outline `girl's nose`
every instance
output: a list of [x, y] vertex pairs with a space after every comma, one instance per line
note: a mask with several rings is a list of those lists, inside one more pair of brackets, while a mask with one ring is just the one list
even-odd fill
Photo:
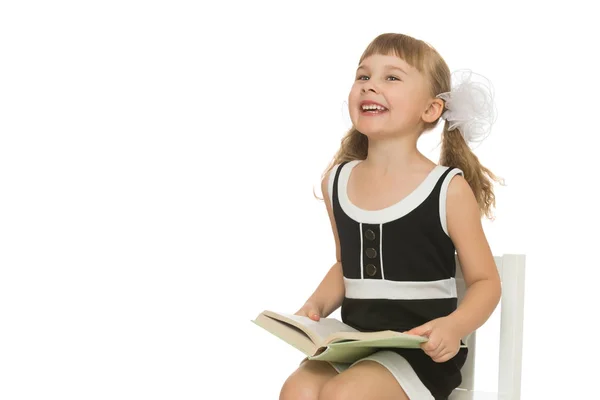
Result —
[[369, 91], [376, 93], [378, 92], [378, 91], [376, 87], [372, 82], [373, 81], [368, 81], [364, 83], [361, 90], [362, 93]]

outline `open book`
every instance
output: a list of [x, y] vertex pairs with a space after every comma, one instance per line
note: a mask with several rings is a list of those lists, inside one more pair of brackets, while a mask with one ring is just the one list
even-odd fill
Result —
[[369, 355], [383, 348], [420, 348], [421, 343], [427, 342], [428, 338], [420, 336], [406, 334], [389, 330], [374, 332], [361, 332], [334, 318], [322, 318], [318, 321], [302, 316], [281, 313], [265, 310], [256, 317], [252, 322], [268, 331], [304, 353], [310, 360], [318, 360], [350, 363]]

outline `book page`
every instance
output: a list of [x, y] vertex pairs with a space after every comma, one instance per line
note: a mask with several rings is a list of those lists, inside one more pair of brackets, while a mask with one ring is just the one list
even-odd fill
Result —
[[297, 328], [292, 325], [273, 319], [261, 314], [252, 322], [290, 344], [308, 356], [312, 355], [316, 351], [317, 347], [315, 345], [307, 335], [306, 333]]
[[334, 318], [322, 318], [318, 321], [315, 321], [307, 317], [289, 314], [276, 313], [306, 327], [310, 331], [311, 335], [316, 337], [312, 339], [317, 343], [323, 343], [327, 337], [333, 334], [344, 332], [359, 332], [359, 331]]
[[342, 341], [352, 340], [355, 341], [363, 341], [378, 340], [392, 338], [402, 338], [410, 342], [416, 341], [420, 342], [424, 341], [422, 337], [389, 330], [384, 331], [368, 332], [349, 332], [337, 333], [330, 335], [326, 342], [327, 344]]

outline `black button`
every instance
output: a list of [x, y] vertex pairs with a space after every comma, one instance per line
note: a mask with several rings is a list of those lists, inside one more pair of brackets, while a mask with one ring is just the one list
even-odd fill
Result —
[[364, 234], [367, 239], [370, 240], [374, 240], [375, 238], [376, 237], [374, 232], [370, 229], [367, 229]]
[[376, 257], [377, 255], [377, 251], [373, 248], [368, 248], [367, 247], [366, 252], [367, 257], [372, 259]]
[[366, 267], [366, 271], [369, 276], [373, 276], [376, 274], [377, 270], [376, 266], [372, 264], [368, 264]]

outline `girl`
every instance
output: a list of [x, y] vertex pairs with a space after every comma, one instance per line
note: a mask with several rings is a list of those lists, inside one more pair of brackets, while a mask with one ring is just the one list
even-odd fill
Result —
[[[448, 66], [436, 50], [426, 43], [406, 35], [387, 33], [376, 37], [361, 56], [355, 80], [349, 95], [349, 111], [353, 126], [343, 139], [340, 149], [323, 175], [321, 185], [335, 240], [337, 261], [297, 314], [318, 320], [329, 315], [341, 305], [342, 321], [362, 331], [394, 330], [429, 337], [420, 349], [385, 349], [352, 364], [334, 363], [304, 360], [282, 386], [280, 400], [354, 399], [399, 400], [446, 399], [461, 382], [460, 370], [466, 359], [468, 350], [461, 339], [482, 325], [490, 316], [500, 300], [501, 285], [492, 254], [481, 225], [481, 216], [491, 217], [491, 209], [495, 204], [493, 181], [498, 179], [481, 164], [467, 144], [485, 137], [485, 124], [491, 125], [495, 119], [489, 96], [478, 102], [477, 96], [487, 94], [469, 81], [450, 90], [451, 76]], [[417, 151], [417, 141], [421, 134], [434, 128], [441, 117], [446, 118], [439, 166]], [[454, 252], [459, 256], [468, 290], [457, 308]]]

